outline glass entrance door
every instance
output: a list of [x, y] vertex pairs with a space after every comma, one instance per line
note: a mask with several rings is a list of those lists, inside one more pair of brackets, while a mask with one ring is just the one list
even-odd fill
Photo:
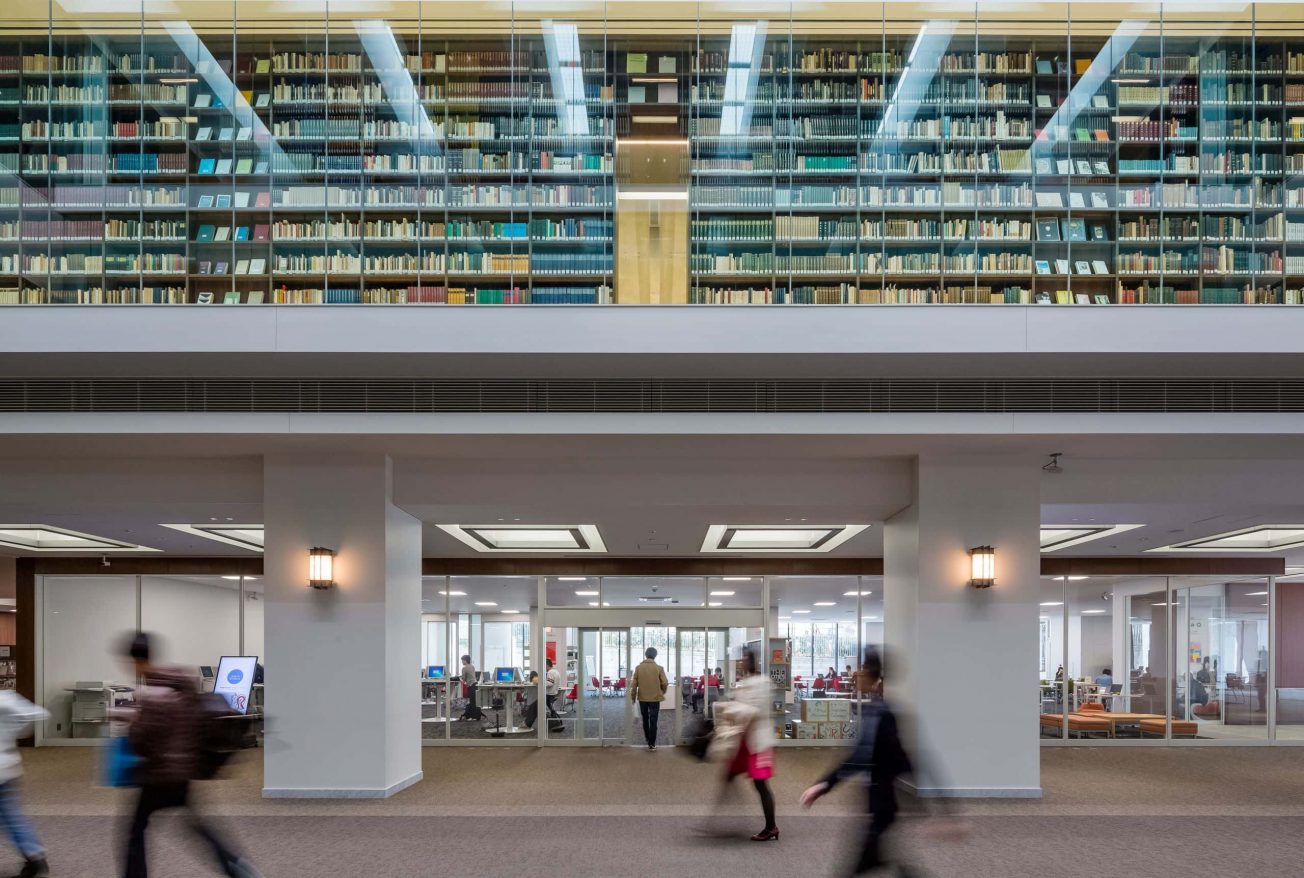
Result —
[[710, 716], [712, 705], [721, 698], [725, 691], [725, 675], [729, 654], [729, 630], [725, 628], [706, 628], [702, 629], [680, 629], [678, 633], [678, 650], [677, 663], [680, 670], [678, 681], [682, 692], [676, 740], [687, 744], [696, 726], [694, 718], [700, 716]]

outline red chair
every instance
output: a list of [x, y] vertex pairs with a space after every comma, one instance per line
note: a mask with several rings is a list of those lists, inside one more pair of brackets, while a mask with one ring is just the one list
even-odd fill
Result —
[[577, 682], [568, 693], [564, 696], [563, 700], [565, 703], [561, 712], [568, 712], [568, 706], [572, 707], [579, 697], [578, 684]]
[[591, 678], [591, 685], [595, 694], [601, 693], [603, 687], [596, 675], [592, 675]]
[[625, 677], [620, 677], [614, 687], [615, 694], [619, 695], [623, 695], [626, 689], [627, 681]]
[[602, 679], [602, 683], [603, 693], [607, 695], [612, 695], [612, 680], [608, 677], [604, 676]]
[[798, 699], [804, 696], [807, 688], [806, 684], [802, 681], [802, 676], [798, 675], [794, 677], [794, 687]]

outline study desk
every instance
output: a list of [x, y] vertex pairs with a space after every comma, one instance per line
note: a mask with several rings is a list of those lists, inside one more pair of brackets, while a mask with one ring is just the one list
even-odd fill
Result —
[[[534, 733], [535, 729], [528, 727], [515, 725], [515, 695], [537, 685], [524, 682], [500, 682], [478, 683], [477, 695], [481, 709], [485, 714], [485, 719], [488, 723], [484, 730], [494, 736], [500, 735]], [[493, 723], [494, 711], [492, 707], [493, 696], [497, 693], [502, 693], [504, 704], [502, 709], [504, 725], [496, 727]]]

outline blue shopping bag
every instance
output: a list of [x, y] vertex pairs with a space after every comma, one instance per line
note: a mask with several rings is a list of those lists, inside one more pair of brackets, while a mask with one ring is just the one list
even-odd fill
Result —
[[104, 772], [104, 782], [106, 786], [119, 788], [136, 786], [135, 774], [141, 758], [134, 753], [126, 736], [118, 736], [110, 739], [106, 748], [103, 766]]

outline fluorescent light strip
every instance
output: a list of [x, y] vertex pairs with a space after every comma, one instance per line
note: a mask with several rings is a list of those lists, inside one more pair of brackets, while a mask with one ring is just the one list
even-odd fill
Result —
[[1078, 536], [1071, 536], [1053, 542], [1048, 545], [1042, 545], [1040, 550], [1043, 554], [1057, 551], [1070, 547], [1143, 527], [1143, 524], [1128, 524], [1100, 525], [1075, 523], [1077, 524], [1044, 524], [1040, 526], [1040, 531], [1091, 531]]

